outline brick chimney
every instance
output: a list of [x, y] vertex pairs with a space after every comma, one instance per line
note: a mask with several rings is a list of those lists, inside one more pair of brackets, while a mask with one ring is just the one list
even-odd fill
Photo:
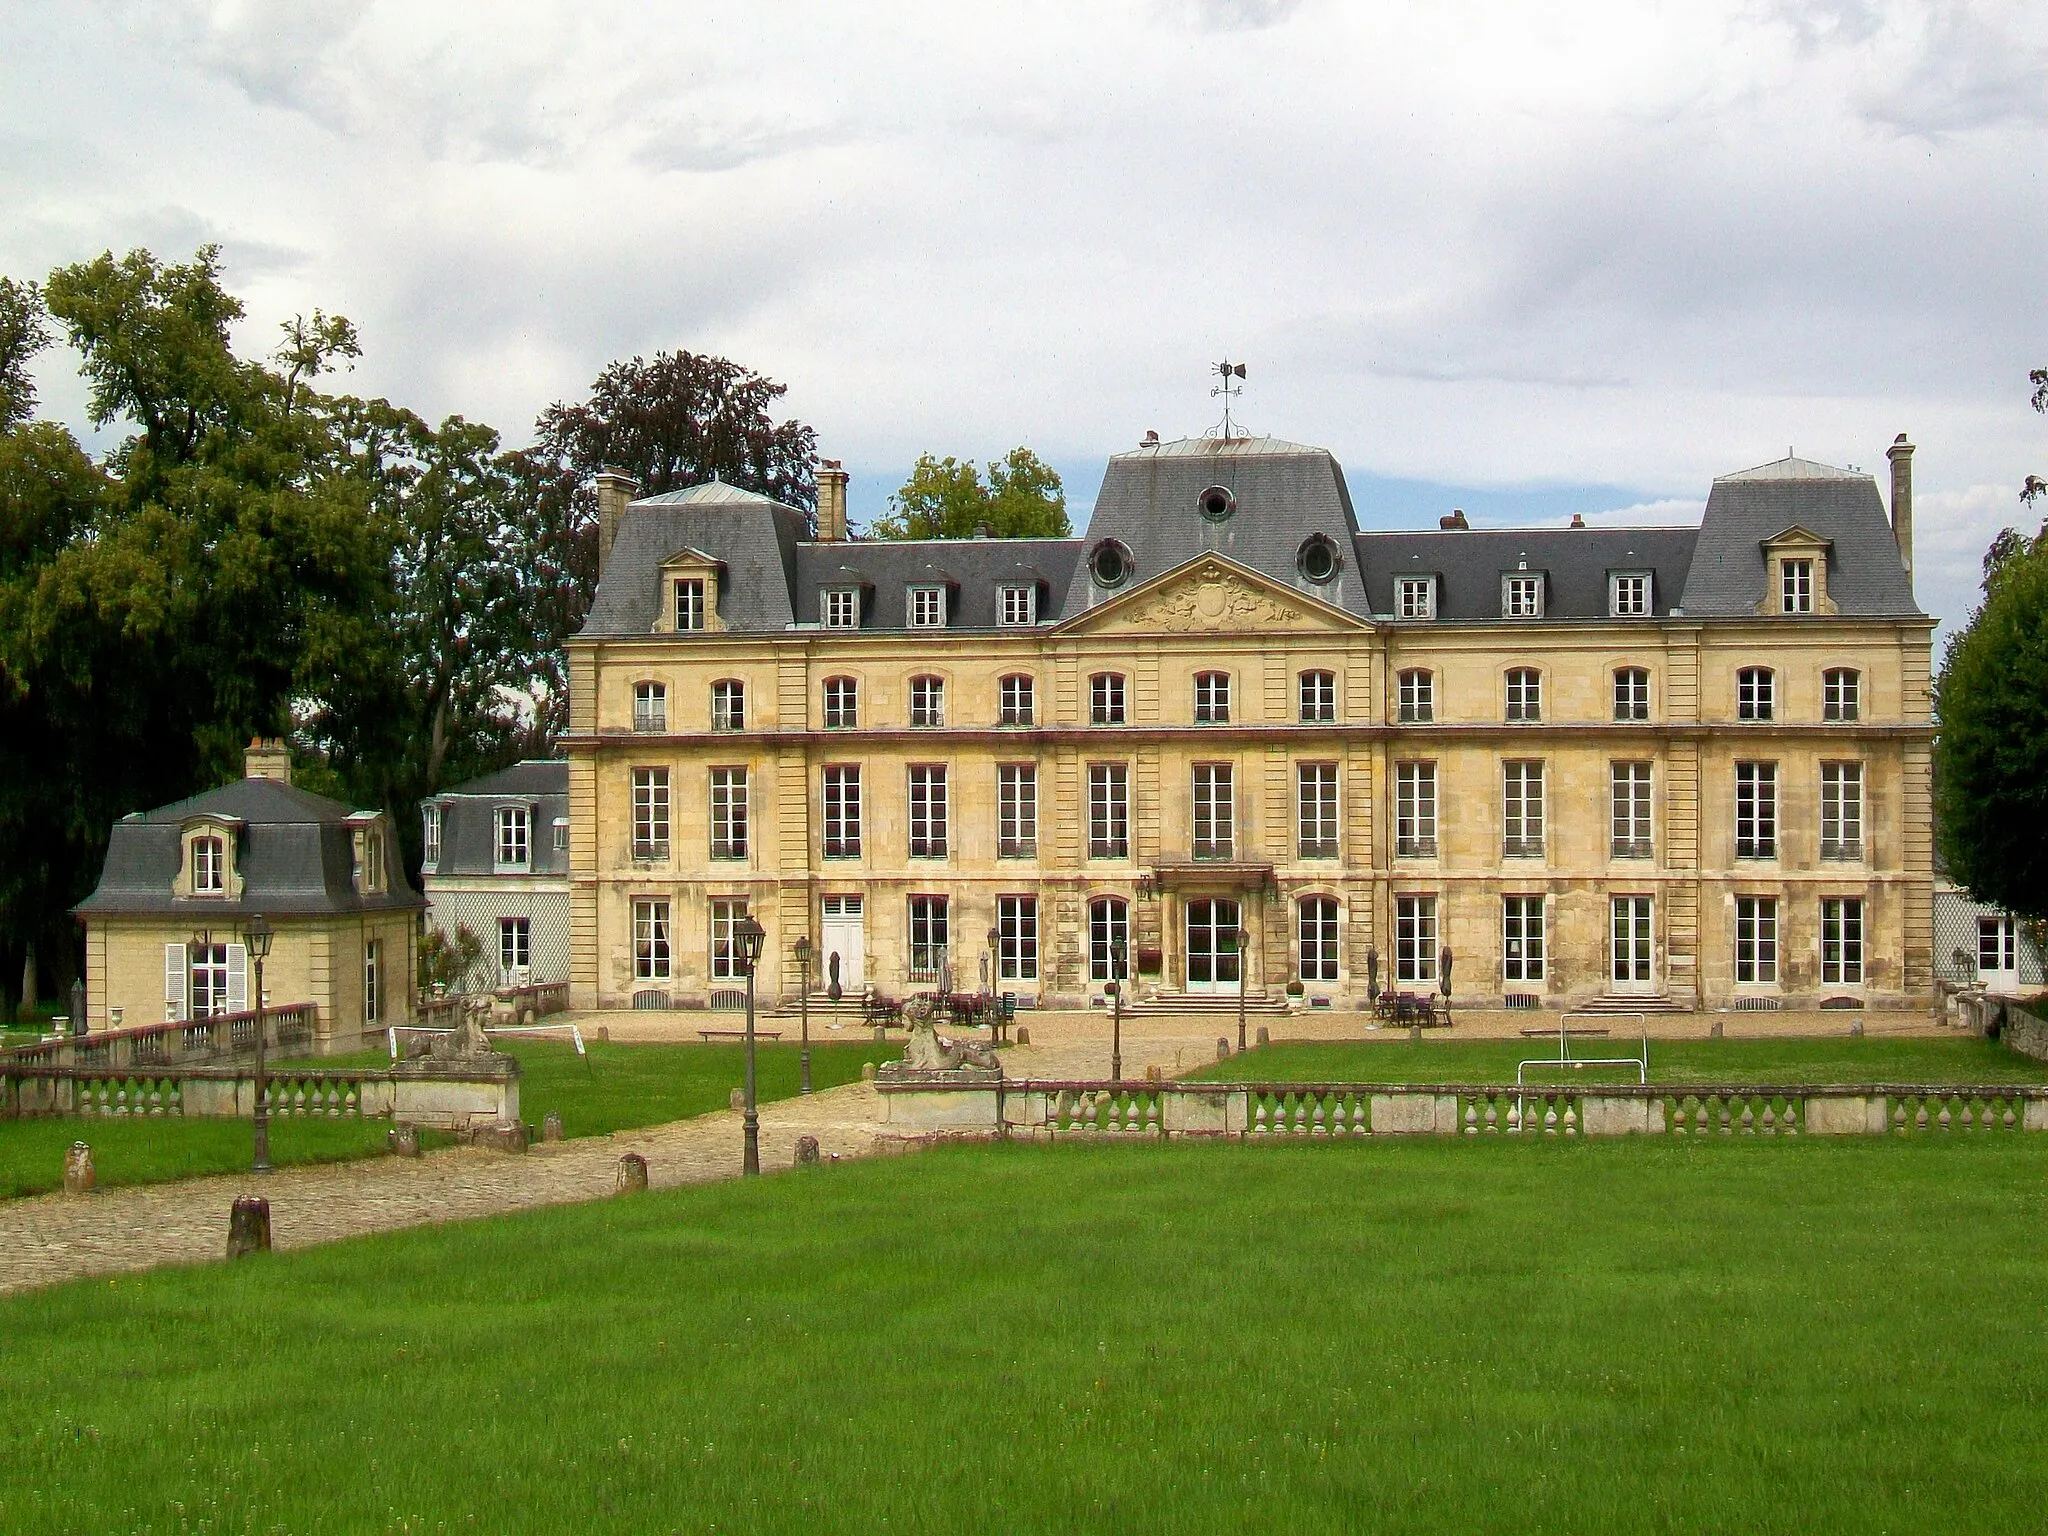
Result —
[[1440, 517], [1440, 530], [1469, 530], [1469, 524], [1462, 509], [1454, 509], [1453, 513]]
[[1899, 433], [1887, 454], [1892, 470], [1892, 522], [1897, 546], [1910, 586], [1913, 574], [1912, 459], [1914, 448], [1904, 433]]
[[289, 750], [282, 739], [253, 738], [245, 751], [245, 779], [272, 779], [288, 785], [293, 781]]
[[621, 523], [626, 507], [639, 493], [639, 484], [634, 478], [617, 469], [606, 468], [595, 477], [594, 485], [598, 506], [598, 571], [601, 578]]
[[844, 541], [848, 538], [846, 496], [850, 476], [837, 459], [822, 459], [817, 474], [817, 541], [822, 542]]

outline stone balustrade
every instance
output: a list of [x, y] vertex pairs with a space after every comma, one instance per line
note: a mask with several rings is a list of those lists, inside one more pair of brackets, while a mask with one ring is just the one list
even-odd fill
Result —
[[1913, 1134], [2048, 1131], [2048, 1085], [1618, 1085], [1574, 1088], [1444, 1084], [1235, 1084], [1187, 1082], [1025, 1081], [995, 1084], [879, 1083], [886, 1124], [899, 1134], [999, 1135], [1032, 1139], [1208, 1136], [1256, 1139], [1414, 1135], [1610, 1137], [1626, 1134], [1706, 1137]]
[[[535, 983], [493, 991], [483, 994], [512, 1003], [521, 1015], [529, 1011], [537, 1018], [567, 1011], [569, 1004], [569, 983], [565, 981]], [[451, 992], [420, 999], [416, 1011], [421, 1028], [440, 1029], [452, 1027], [459, 1021], [461, 1008], [472, 994]]]
[[[199, 1019], [131, 1026], [33, 1043], [0, 1053], [0, 1070], [29, 1065], [107, 1069], [179, 1066], [224, 1060], [255, 1052], [256, 1013], [252, 1010]], [[267, 1048], [285, 1053], [312, 1049], [318, 1012], [313, 1004], [289, 1004], [264, 1008], [263, 1023]]]

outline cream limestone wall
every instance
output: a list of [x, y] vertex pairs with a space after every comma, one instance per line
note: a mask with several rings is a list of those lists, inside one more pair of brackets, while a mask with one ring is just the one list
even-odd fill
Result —
[[[1166, 575], [1060, 626], [998, 632], [705, 634], [571, 642], [572, 983], [577, 1006], [622, 1006], [645, 984], [688, 1004], [709, 992], [709, 900], [742, 896], [769, 932], [759, 987], [768, 999], [794, 991], [793, 939], [819, 936], [821, 896], [863, 896], [869, 981], [892, 995], [906, 990], [909, 896], [948, 896], [955, 976], [973, 986], [999, 895], [1038, 897], [1041, 979], [1001, 985], [1063, 1003], [1086, 998], [1086, 902], [1106, 894], [1129, 901], [1133, 949], [1163, 951], [1162, 991], [1183, 986], [1185, 901], [1234, 895], [1254, 938], [1250, 985], [1272, 992], [1296, 974], [1295, 900], [1313, 892], [1340, 900], [1340, 979], [1309, 988], [1347, 1003], [1363, 996], [1368, 947], [1390, 974], [1396, 896], [1434, 894], [1460, 997], [1495, 998], [1504, 990], [1501, 897], [1544, 896], [1549, 958], [1543, 981], [1510, 986], [1562, 1006], [1610, 992], [1610, 899], [1624, 894], [1653, 900], [1656, 992], [1720, 1005], [1733, 994], [1734, 896], [1775, 895], [1780, 903], [1780, 981], [1761, 990], [1793, 1004], [1841, 994], [1888, 1006], [1922, 998], [1931, 988], [1932, 866], [1927, 772], [1929, 624], [1835, 620], [1369, 626], [1221, 561]], [[1751, 757], [1780, 764], [1780, 855], [1773, 861], [1734, 860], [1734, 762]], [[1235, 773], [1237, 853], [1228, 869], [1192, 868], [1191, 779], [1195, 763], [1228, 763]], [[1864, 857], [1848, 864], [1818, 858], [1819, 773], [1822, 761], [1863, 762]], [[1394, 857], [1393, 765], [1410, 759], [1438, 764], [1438, 857]], [[1308, 761], [1339, 765], [1341, 858], [1302, 859], [1296, 849], [1295, 768]], [[1610, 857], [1609, 767], [1620, 760], [1652, 763], [1654, 858]], [[1865, 983], [1822, 988], [1818, 978], [1819, 900], [1840, 894], [1865, 900]], [[1087, 766], [1123, 762], [1130, 784], [1131, 859], [1087, 857]], [[1546, 831], [1540, 858], [1502, 857], [1502, 762], [1543, 763]], [[924, 762], [949, 768], [951, 846], [944, 860], [908, 857], [908, 767]], [[822, 857], [821, 770], [829, 763], [861, 767], [864, 847], [858, 860]], [[746, 860], [709, 860], [708, 773], [713, 766], [748, 769], [752, 839]], [[630, 854], [630, 769], [668, 766], [673, 794], [670, 857], [637, 863]], [[997, 767], [1034, 764], [1040, 814], [1035, 858], [997, 857]], [[666, 983], [635, 982], [630, 916], [635, 896], [671, 902], [672, 974]], [[1734, 671], [1757, 664], [1777, 674], [1776, 719], [1763, 725], [1735, 721]], [[1861, 673], [1860, 720], [1847, 726], [1820, 721], [1820, 671], [1832, 666]], [[1543, 721], [1529, 726], [1503, 722], [1504, 674], [1514, 666], [1543, 672]], [[1651, 673], [1651, 720], [1614, 722], [1611, 673], [1626, 665]], [[1337, 675], [1337, 723], [1298, 722], [1298, 675], [1312, 667]], [[1127, 726], [1089, 726], [1089, 676], [1107, 670], [1126, 676]], [[1435, 676], [1435, 722], [1399, 724], [1396, 674], [1416, 666]], [[669, 686], [669, 731], [656, 737], [631, 732], [633, 683], [647, 678]], [[909, 727], [909, 678], [923, 673], [946, 680], [946, 728]], [[710, 732], [710, 684], [727, 677], [747, 684], [747, 731]], [[998, 726], [999, 678], [1020, 672], [1035, 679], [1036, 726]], [[1231, 674], [1232, 723], [1193, 724], [1196, 672]], [[832, 676], [859, 684], [859, 729], [822, 729], [822, 686]]]

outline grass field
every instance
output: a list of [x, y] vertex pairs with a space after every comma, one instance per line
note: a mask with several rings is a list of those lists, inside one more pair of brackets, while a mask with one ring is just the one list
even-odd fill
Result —
[[[521, 1115], [537, 1126], [550, 1109], [561, 1112], [567, 1136], [595, 1135], [698, 1115], [724, 1106], [743, 1076], [743, 1046], [590, 1043], [587, 1064], [567, 1042], [527, 1039], [507, 1048], [522, 1063]], [[67, 1118], [0, 1120], [0, 1196], [11, 1197], [61, 1188], [65, 1147], [78, 1138], [93, 1145], [97, 1177], [103, 1185], [158, 1182], [201, 1174], [239, 1171], [249, 1165], [251, 1138], [249, 1122], [207, 1119], [89, 1119]], [[383, 1153], [388, 1122], [272, 1120], [271, 1155], [275, 1164], [344, 1160]], [[886, 1059], [890, 1050], [868, 1044], [832, 1044], [813, 1047], [813, 1083], [818, 1089], [857, 1079], [865, 1061]], [[799, 1082], [798, 1047], [776, 1043], [759, 1047], [758, 1090], [763, 1102], [795, 1095]], [[387, 1058], [379, 1053], [319, 1063], [382, 1066]]]
[[[1972, 1037], [1844, 1037], [1650, 1041], [1650, 1080], [1655, 1083], [1811, 1083], [2048, 1083], [2048, 1064], [2022, 1057], [1996, 1042]], [[1271, 1082], [1371, 1082], [1514, 1083], [1518, 1061], [1556, 1055], [1555, 1035], [1547, 1039], [1477, 1040], [1395, 1038], [1354, 1042], [1296, 1042], [1275, 1044], [1188, 1074], [1204, 1080]], [[1616, 1036], [1573, 1039], [1574, 1056], [1630, 1056], [1640, 1049], [1640, 1037]], [[1529, 1080], [1550, 1084], [1589, 1081], [1637, 1081], [1634, 1069], [1580, 1069], [1566, 1073], [1554, 1068]]]
[[10, 1405], [0, 1529], [56, 1530], [927, 1531], [1473, 1530], [1872, 1531], [2031, 1529], [2048, 1497], [2048, 1463], [2034, 1449], [2048, 1394], [2048, 1137], [1975, 1142], [970, 1147], [380, 1237], [243, 1263], [86, 1282], [0, 1302], [0, 1395]]

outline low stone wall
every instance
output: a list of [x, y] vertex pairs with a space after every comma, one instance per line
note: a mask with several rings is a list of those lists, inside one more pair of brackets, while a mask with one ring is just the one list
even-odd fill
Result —
[[2048, 1022], [2020, 1008], [2010, 998], [1973, 990], [1957, 990], [1951, 1002], [1958, 1021], [1979, 1036], [1999, 1039], [2014, 1051], [2031, 1059], [2048, 1062]]
[[[401, 1064], [387, 1070], [289, 1070], [267, 1073], [266, 1102], [271, 1118], [383, 1118], [427, 1128], [460, 1132], [519, 1122], [519, 1068], [514, 1058], [500, 1057], [473, 1065]], [[231, 1067], [97, 1070], [79, 1067], [22, 1066], [0, 1069], [0, 1118], [69, 1115], [85, 1117], [252, 1117], [257, 1098], [254, 1071]]]

